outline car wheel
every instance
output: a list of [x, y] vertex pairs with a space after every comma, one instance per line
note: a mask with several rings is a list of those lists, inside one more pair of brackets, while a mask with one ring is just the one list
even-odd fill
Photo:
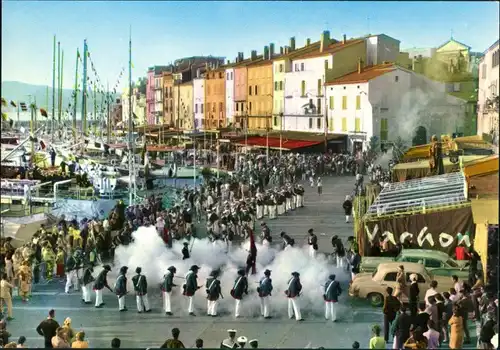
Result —
[[383, 295], [379, 293], [370, 293], [368, 296], [368, 298], [372, 306], [377, 307], [382, 306], [384, 301]]

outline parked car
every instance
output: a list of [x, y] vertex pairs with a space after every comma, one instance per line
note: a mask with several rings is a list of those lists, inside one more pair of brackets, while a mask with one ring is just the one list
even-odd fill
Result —
[[379, 264], [391, 261], [419, 263], [424, 265], [427, 269], [431, 271], [434, 276], [446, 276], [450, 277], [456, 275], [461, 279], [468, 279], [468, 261], [459, 261], [455, 260], [445, 253], [437, 250], [419, 249], [403, 249], [397, 257], [363, 257], [360, 268], [361, 272], [374, 272]]
[[[439, 276], [435, 276], [421, 264], [408, 262], [391, 262], [380, 264], [373, 273], [361, 273], [357, 275], [351, 283], [349, 289], [349, 296], [359, 298], [368, 299], [373, 306], [379, 306], [383, 305], [387, 287], [396, 288], [396, 278], [399, 266], [403, 264], [406, 274], [407, 284], [410, 285], [410, 274], [416, 274], [418, 278], [417, 282], [420, 290], [420, 300], [424, 300], [425, 294], [430, 287], [430, 283], [433, 279], [438, 282], [438, 291], [442, 293], [453, 287], [453, 280], [449, 277]], [[407, 296], [403, 296], [403, 302], [408, 302]]]

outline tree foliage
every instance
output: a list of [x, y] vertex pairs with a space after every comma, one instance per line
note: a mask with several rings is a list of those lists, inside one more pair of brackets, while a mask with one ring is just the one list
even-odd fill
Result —
[[427, 131], [425, 127], [421, 126], [419, 126], [415, 131], [414, 137], [413, 137], [412, 141], [412, 145], [414, 146], [423, 145], [427, 143], [428, 142], [427, 137]]
[[394, 141], [392, 151], [392, 155], [394, 160], [398, 162], [402, 159], [403, 156], [407, 149], [407, 146], [405, 142], [402, 138], [398, 136], [398, 138]]

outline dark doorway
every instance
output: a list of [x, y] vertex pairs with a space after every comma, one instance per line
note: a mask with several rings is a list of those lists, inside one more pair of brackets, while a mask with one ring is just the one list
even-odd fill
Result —
[[427, 132], [425, 127], [421, 126], [420, 126], [416, 128], [413, 139], [412, 140], [412, 145], [414, 146], [423, 145], [428, 143], [427, 136]]

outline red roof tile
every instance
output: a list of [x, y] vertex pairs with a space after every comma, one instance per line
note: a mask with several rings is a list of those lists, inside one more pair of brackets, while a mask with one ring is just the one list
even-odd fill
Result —
[[357, 71], [347, 74], [336, 79], [330, 82], [326, 82], [325, 85], [339, 85], [344, 84], [363, 83], [389, 72], [396, 70], [396, 66], [392, 63], [387, 63], [374, 66], [366, 67], [362, 69], [361, 73], [358, 73]]

